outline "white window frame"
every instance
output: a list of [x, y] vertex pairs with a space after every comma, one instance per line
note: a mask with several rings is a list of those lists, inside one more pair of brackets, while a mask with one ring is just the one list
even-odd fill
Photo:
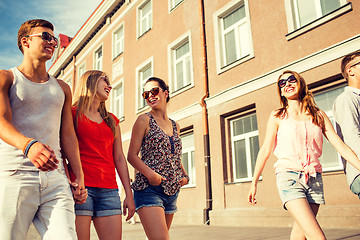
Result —
[[168, 3], [169, 9], [169, 13], [171, 13], [173, 11], [184, 2], [184, 0], [180, 0], [180, 3], [179, 1], [176, 5], [175, 0], [168, 0], [169, 4]]
[[144, 79], [143, 80], [142, 73], [149, 68], [151, 69], [151, 72], [150, 77], [154, 76], [154, 70], [153, 57], [151, 57], [148, 59], [136, 68], [136, 97], [137, 95], [136, 102], [136, 113], [142, 112], [144, 110], [148, 108], [149, 108], [145, 101], [145, 103], [144, 106], [140, 106], [140, 104], [139, 103], [143, 101], [142, 93], [144, 88], [145, 83], [148, 78]]
[[[112, 57], [113, 61], [115, 59], [124, 52], [124, 42], [125, 32], [124, 23], [121, 23], [119, 27], [113, 32], [112, 37], [113, 44], [112, 47]], [[122, 34], [118, 40], [118, 34], [121, 30], [122, 32]]]
[[[183, 186], [183, 188], [188, 188], [197, 186], [196, 185], [196, 176], [195, 159], [194, 159], [192, 157], [192, 152], [194, 152], [194, 158], [195, 158], [195, 139], [195, 135], [193, 131], [189, 132], [188, 132], [181, 134], [181, 138], [191, 135], [192, 135], [193, 141], [193, 145], [190, 147], [186, 148], [182, 148], [182, 154], [187, 153], [188, 155], [188, 160], [189, 172], [187, 172], [188, 175], [190, 179], [190, 182], [186, 185]], [[194, 168], [192, 167], [194, 164]]]
[[83, 74], [86, 72], [86, 62], [83, 62], [83, 63], [79, 65], [78, 70], [78, 75], [77, 73], [78, 78], [79, 80], [82, 75]]
[[[94, 69], [97, 70], [102, 71], [103, 69], [103, 60], [104, 54], [103, 47], [102, 43], [94, 52], [94, 58], [93, 56], [94, 62]], [[97, 54], [100, 50], [102, 53], [101, 57], [99, 58], [98, 59]], [[98, 62], [100, 62], [100, 66], [98, 69]]]
[[[138, 6], [137, 11], [137, 38], [139, 38], [152, 29], [153, 23], [153, 9], [152, 0], [145, 0]], [[145, 5], [150, 4], [151, 8], [150, 12], [143, 16], [142, 11], [145, 6]], [[142, 29], [142, 22], [145, 18], [148, 24], [146, 25], [148, 25], [146, 29]]]
[[[172, 43], [168, 45], [168, 59], [170, 86], [171, 96], [174, 96], [183, 92], [194, 86], [194, 76], [193, 61], [192, 46], [191, 35], [191, 31], [188, 31], [173, 42]], [[176, 59], [176, 51], [179, 47], [183, 46], [187, 41], [189, 45], [189, 51], [186, 55], [181, 58], [183, 60], [188, 57], [189, 57], [190, 65], [190, 71], [189, 75], [190, 75], [189, 83], [182, 87], [183, 88], [179, 88], [175, 85], [177, 85], [176, 72], [176, 63], [178, 62]], [[184, 74], [185, 77], [188, 74]]]
[[[258, 136], [259, 138], [259, 131], [257, 130], [239, 135], [235, 136], [233, 134], [233, 122], [234, 122], [242, 118], [250, 117], [250, 116], [254, 114], [256, 115], [256, 113], [250, 113], [245, 115], [234, 118], [229, 121], [230, 129], [231, 149], [233, 176], [234, 182], [247, 182], [252, 181], [253, 177], [251, 158], [250, 144], [250, 140], [248, 140], [252, 137]], [[246, 153], [246, 157], [247, 171], [248, 177], [246, 178], [236, 178], [236, 170], [235, 147], [234, 145], [235, 141], [239, 141], [240, 140], [245, 140]]]
[[[120, 121], [124, 120], [124, 91], [124, 78], [121, 78], [121, 79], [114, 83], [112, 85], [113, 88], [111, 92], [111, 111]], [[122, 86], [121, 90], [120, 95], [116, 95], [117, 91], [117, 87], [118, 89], [120, 85]]]
[[[325, 15], [322, 15], [321, 10], [322, 9], [318, 9], [318, 14], [318, 18], [311, 22], [303, 26], [299, 26], [298, 13], [296, 9], [293, 8], [297, 4], [293, 4], [294, 0], [284, 0], [285, 6], [286, 18], [287, 22], [288, 32], [285, 39], [290, 40], [315, 28], [343, 14], [352, 10], [352, 4], [346, 0], [340, 0], [340, 4], [341, 6], [337, 9]], [[313, 0], [317, 2], [316, 3], [317, 9], [320, 5], [320, 0]]]
[[71, 90], [72, 91], [73, 91], [72, 84], [73, 86], [72, 81], [72, 77], [70, 77], [66, 79], [65, 82], [66, 83], [68, 84]]
[[[340, 171], [344, 169], [343, 163], [341, 157], [341, 155], [335, 150], [337, 158], [338, 165], [333, 167], [326, 167], [322, 162], [323, 172]], [[335, 129], [336, 129], [336, 125], [332, 110], [332, 108], [327, 110], [322, 109], [326, 114], [330, 120], [334, 128]], [[322, 90], [315, 94], [314, 95], [315, 99], [317, 95], [323, 94], [329, 91], [337, 89], [346, 86], [342, 85], [341, 86], [330, 88]], [[323, 135], [323, 143], [328, 142], [328, 141]], [[320, 158], [320, 161], [322, 161], [322, 155]], [[331, 145], [332, 149], [334, 147], [329, 143]], [[324, 147], [323, 150], [324, 152]]]
[[[253, 47], [251, 25], [249, 7], [248, 0], [233, 0], [217, 11], [213, 15], [215, 39], [215, 43], [216, 61], [217, 74], [224, 72], [254, 57], [254, 51]], [[223, 18], [234, 11], [243, 6], [245, 7], [245, 11], [246, 17], [240, 21], [242, 26], [243, 25], [247, 26], [248, 32], [248, 37], [247, 41], [248, 45], [248, 54], [243, 56], [238, 56], [238, 59], [231, 63], [225, 63], [225, 58], [226, 60], [225, 54], [224, 47], [225, 49], [223, 26]], [[240, 46], [241, 42], [237, 41], [237, 50]]]

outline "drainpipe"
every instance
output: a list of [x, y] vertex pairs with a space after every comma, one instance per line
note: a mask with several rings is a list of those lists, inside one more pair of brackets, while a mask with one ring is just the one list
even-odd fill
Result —
[[76, 57], [74, 54], [73, 59], [73, 71], [72, 84], [71, 82], [72, 86], [72, 94], [75, 90], [75, 85], [76, 69]]
[[203, 223], [209, 226], [210, 222], [210, 218], [209, 213], [212, 209], [212, 197], [211, 174], [210, 150], [209, 137], [208, 114], [208, 112], [205, 100], [209, 96], [208, 81], [208, 73], [207, 60], [205, 30], [205, 23], [204, 4], [204, 0], [199, 0], [200, 12], [200, 17], [201, 23], [200, 34], [202, 49], [202, 53], [203, 65], [202, 69], [203, 71], [202, 75], [203, 79], [204, 94], [200, 101], [200, 104], [202, 108], [203, 128], [204, 157], [205, 174], [206, 196], [206, 207], [203, 211]]

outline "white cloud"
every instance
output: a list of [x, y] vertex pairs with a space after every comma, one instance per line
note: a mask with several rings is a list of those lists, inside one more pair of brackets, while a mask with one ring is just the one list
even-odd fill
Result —
[[28, 1], [20, 0], [0, 0], [0, 28], [1, 32], [0, 39], [0, 69], [6, 69], [21, 64], [22, 59], [22, 55], [17, 46], [17, 31], [21, 24], [27, 20], [39, 18], [48, 20], [54, 24], [56, 36], [60, 33], [73, 37], [91, 15], [102, 0], [61, 0], [63, 1], [35, 0]]
[[101, 2], [101, 0], [76, 0], [78, 1], [70, 0], [64, 0], [62, 1], [44, 1], [48, 16], [52, 19], [53, 24], [55, 25], [55, 33], [57, 34], [61, 33], [73, 37], [78, 31], [81, 27], [91, 15], [96, 8]]

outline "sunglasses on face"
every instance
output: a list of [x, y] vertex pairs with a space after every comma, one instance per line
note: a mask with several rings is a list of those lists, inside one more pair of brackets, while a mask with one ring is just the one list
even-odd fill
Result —
[[153, 88], [149, 91], [144, 91], [142, 95], [145, 100], [147, 100], [149, 98], [150, 94], [150, 92], [153, 96], [157, 96], [160, 90], [160, 89], [159, 87], [155, 87]]
[[109, 86], [110, 86], [110, 81], [108, 77], [106, 76], [101, 76], [100, 79], [104, 79], [105, 83]]
[[358, 62], [350, 66], [348, 67], [351, 68], [359, 64], [360, 64], [360, 62]]
[[54, 40], [55, 44], [54, 43], [55, 48], [56, 48], [58, 44], [58, 40], [54, 35], [53, 37], [50, 33], [46, 32], [41, 32], [43, 33], [39, 33], [30, 35], [26, 35], [25, 37], [29, 37], [36, 36], [41, 37], [42, 40], [48, 43], [51, 43], [52, 40]]
[[278, 85], [280, 89], [281, 88], [285, 87], [286, 83], [287, 82], [292, 83], [296, 83], [297, 81], [296, 77], [294, 75], [290, 75], [287, 79], [282, 79], [278, 81]]

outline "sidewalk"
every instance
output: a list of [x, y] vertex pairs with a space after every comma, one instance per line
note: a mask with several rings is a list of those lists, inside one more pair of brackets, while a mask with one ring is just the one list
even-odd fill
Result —
[[[206, 226], [206, 225], [193, 226], [186, 225], [188, 226], [173, 225], [170, 230], [170, 236], [171, 240], [246, 240], [276, 240], [288, 240], [290, 235], [290, 228], [267, 228], [263, 227], [259, 228], [241, 227]], [[360, 240], [360, 222], [359, 224], [359, 229], [323, 229], [328, 240]], [[134, 226], [127, 223], [123, 223], [123, 240], [145, 240], [145, 235], [140, 223], [136, 223]], [[41, 239], [32, 225], [26, 240], [39, 240]], [[92, 227], [91, 240], [96, 240], [98, 239], [94, 229]]]

